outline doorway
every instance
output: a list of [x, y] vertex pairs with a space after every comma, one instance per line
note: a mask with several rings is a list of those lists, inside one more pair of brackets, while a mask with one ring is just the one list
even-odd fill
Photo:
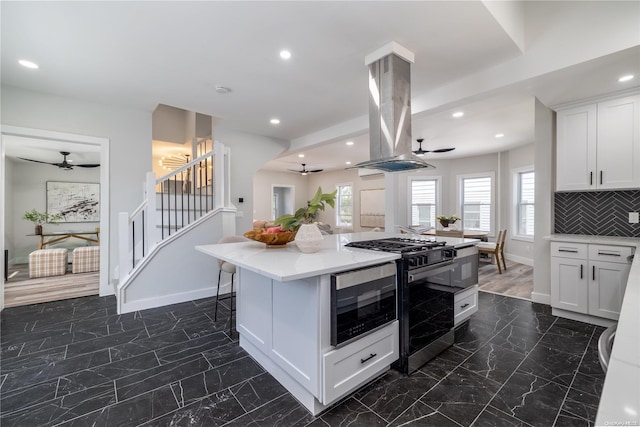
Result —
[[272, 185], [272, 195], [271, 199], [272, 201], [271, 206], [272, 220], [276, 219], [282, 215], [287, 213], [292, 214], [294, 213], [294, 186], [280, 185]]
[[[63, 133], [59, 132], [9, 126], [3, 126], [1, 130], [0, 147], [0, 175], [3, 179], [0, 185], [0, 210], [3, 214], [0, 219], [0, 252], [11, 251], [14, 245], [14, 225], [22, 218], [12, 210], [8, 210], [16, 196], [11, 185], [15, 184], [8, 179], [8, 169], [15, 168], [13, 161], [10, 165], [8, 159], [27, 146], [35, 150], [39, 149], [51, 151], [89, 152], [94, 153], [100, 164], [99, 173], [99, 226], [100, 232], [99, 281], [98, 292], [101, 296], [113, 294], [113, 289], [109, 284], [109, 183], [109, 140], [105, 138]], [[5, 307], [5, 266], [3, 262], [0, 278], [0, 309]], [[27, 233], [19, 232], [22, 239]], [[41, 197], [46, 198], [43, 187]], [[70, 175], [69, 182], [74, 179]], [[12, 200], [6, 198], [11, 196]]]

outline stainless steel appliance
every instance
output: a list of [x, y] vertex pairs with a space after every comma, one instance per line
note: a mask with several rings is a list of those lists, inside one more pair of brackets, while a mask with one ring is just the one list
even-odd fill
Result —
[[451, 285], [459, 289], [457, 290], [465, 289], [478, 283], [478, 251], [476, 245], [465, 247], [455, 249], [454, 264], [454, 269], [452, 273], [452, 280]]
[[383, 264], [331, 275], [331, 344], [336, 347], [348, 342], [359, 336], [370, 332], [397, 319], [396, 268], [394, 263]]
[[453, 344], [454, 298], [457, 289], [451, 286], [452, 276], [455, 266], [453, 262], [455, 251], [452, 246], [446, 246], [444, 242], [438, 242], [428, 239], [389, 238], [370, 241], [352, 242], [346, 246], [365, 249], [399, 253], [402, 257], [396, 262], [398, 285], [398, 304], [400, 335], [400, 357], [397, 367], [403, 373], [410, 374], [439, 353]]

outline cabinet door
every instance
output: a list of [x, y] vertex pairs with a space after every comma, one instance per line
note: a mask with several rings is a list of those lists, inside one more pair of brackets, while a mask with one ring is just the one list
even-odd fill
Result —
[[624, 98], [598, 103], [597, 110], [598, 117], [597, 124], [597, 185], [599, 189], [613, 189], [640, 187], [640, 107], [639, 96], [630, 96]]
[[630, 268], [630, 264], [615, 263], [596, 261], [591, 261], [589, 275], [589, 314], [614, 320], [618, 319], [627, 282]]
[[557, 150], [556, 155], [557, 169], [557, 191], [596, 189], [596, 104], [584, 106], [558, 111], [557, 116]]
[[551, 257], [551, 303], [552, 307], [583, 313], [588, 313], [588, 297], [589, 299], [587, 278], [588, 274], [586, 260], [555, 257]]

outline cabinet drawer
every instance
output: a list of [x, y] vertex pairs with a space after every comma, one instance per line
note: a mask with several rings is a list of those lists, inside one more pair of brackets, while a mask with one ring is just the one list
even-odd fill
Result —
[[575, 243], [555, 242], [551, 242], [551, 256], [556, 257], [570, 258], [579, 259], [587, 259], [588, 249], [587, 251], [588, 245], [587, 244]]
[[599, 261], [619, 263], [623, 263], [625, 264], [629, 262], [627, 259], [634, 251], [632, 247], [619, 246], [601, 245], [589, 244], [589, 261]]
[[478, 286], [475, 285], [459, 293], [454, 296], [454, 326], [456, 326], [467, 319], [478, 310]]
[[326, 405], [332, 403], [366, 382], [385, 369], [399, 357], [398, 329], [398, 320], [391, 324], [343, 347], [331, 351], [323, 355], [323, 395], [322, 403]]

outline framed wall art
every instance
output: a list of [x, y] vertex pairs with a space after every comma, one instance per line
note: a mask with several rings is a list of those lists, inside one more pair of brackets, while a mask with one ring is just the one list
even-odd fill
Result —
[[85, 222], [100, 222], [99, 209], [100, 183], [63, 182], [49, 181], [46, 184], [46, 205], [48, 214], [60, 214], [63, 218], [60, 222], [72, 223]]
[[385, 212], [384, 197], [384, 189], [369, 189], [369, 190], [360, 190], [360, 227], [384, 227]]

